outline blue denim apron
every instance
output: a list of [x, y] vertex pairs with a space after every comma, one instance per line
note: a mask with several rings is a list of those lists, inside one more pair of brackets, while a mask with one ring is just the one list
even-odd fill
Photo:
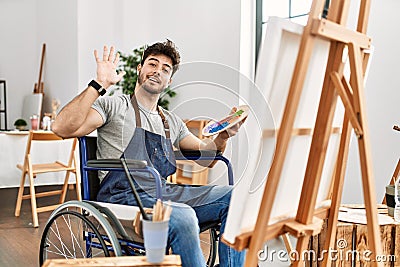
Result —
[[[165, 132], [165, 137], [146, 130], [141, 127], [141, 119], [138, 104], [135, 96], [133, 94], [131, 101], [135, 113], [136, 121], [136, 128], [134, 134], [124, 152], [121, 156], [130, 159], [143, 160], [147, 161], [148, 166], [154, 167], [161, 174], [163, 187], [162, 190], [163, 199], [186, 204], [193, 207], [214, 200], [209, 194], [214, 186], [203, 186], [199, 187], [187, 186], [183, 186], [167, 183], [165, 178], [176, 172], [176, 162], [171, 141], [168, 122], [160, 108], [158, 106], [158, 112], [162, 119]], [[101, 184], [97, 199], [99, 201], [129, 205], [137, 205], [130, 186], [124, 172], [118, 172], [110, 171], [105, 177]], [[134, 181], [136, 188], [144, 206], [151, 207], [156, 200], [156, 190], [154, 178], [146, 173], [141, 174], [133, 173]]]

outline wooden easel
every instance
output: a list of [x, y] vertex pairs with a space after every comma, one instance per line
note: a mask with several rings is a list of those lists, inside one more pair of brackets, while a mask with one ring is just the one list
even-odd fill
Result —
[[[392, 185], [394, 185], [400, 174], [400, 159], [399, 159], [395, 168], [394, 172], [392, 176], [389, 184]], [[396, 125], [394, 125], [393, 128], [395, 130], [400, 131], [400, 127]], [[382, 202], [383, 204], [387, 204], [386, 201], [386, 194]]]
[[46, 44], [44, 43], [43, 42], [42, 49], [41, 59], [40, 66], [38, 82], [34, 84], [34, 93], [40, 93], [44, 94], [44, 85], [42, 81], [42, 75], [44, 60], [45, 52], [46, 48]]
[[[349, 9], [350, 0], [332, 0], [329, 10], [327, 19], [321, 18], [326, 0], [314, 0], [309, 15], [308, 22], [304, 29], [280, 128], [278, 132], [275, 154], [270, 170], [268, 174], [260, 208], [254, 230], [237, 236], [233, 246], [239, 250], [248, 248], [245, 266], [257, 266], [258, 260], [257, 255], [264, 242], [283, 234], [288, 233], [297, 238], [296, 251], [301, 252], [306, 250], [311, 235], [315, 235], [321, 231], [322, 223], [321, 219], [328, 218], [328, 231], [324, 249], [334, 248], [338, 214], [341, 198], [346, 164], [348, 156], [351, 128], [356, 132], [358, 142], [364, 197], [368, 224], [368, 245], [373, 254], [371, 259], [376, 255], [381, 255], [382, 249], [380, 241], [380, 234], [377, 219], [376, 200], [369, 144], [369, 139], [364, 100], [364, 87], [363, 83], [369, 55], [366, 50], [370, 48], [370, 38], [365, 35], [368, 21], [370, 1], [366, 0], [361, 1], [358, 18], [357, 30], [353, 31], [345, 27]], [[293, 129], [296, 114], [314, 45], [317, 38], [323, 38], [330, 41], [330, 49], [318, 111], [299, 204], [296, 216], [292, 219], [269, 225], [272, 209]], [[345, 112], [331, 195], [331, 206], [324, 208], [316, 209], [316, 200], [327, 150], [327, 146], [332, 129], [332, 124], [338, 96], [340, 96], [345, 108]], [[350, 77], [349, 83], [343, 75], [344, 69], [343, 56], [347, 56], [347, 50], [350, 62]], [[300, 258], [292, 263], [293, 266], [304, 266], [304, 261]], [[331, 266], [330, 257], [325, 257], [321, 266]], [[382, 266], [377, 262], [371, 262], [371, 266]]]

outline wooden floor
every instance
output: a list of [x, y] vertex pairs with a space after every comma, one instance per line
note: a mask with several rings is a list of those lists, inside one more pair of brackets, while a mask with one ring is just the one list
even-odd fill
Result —
[[[47, 220], [47, 219], [51, 212], [39, 213], [39, 227], [35, 229], [32, 225], [32, 218], [29, 200], [24, 200], [23, 203], [20, 217], [15, 217], [14, 215], [17, 192], [17, 188], [7, 188], [5, 189], [0, 189], [0, 266], [5, 267], [17, 267], [22, 266], [26, 267], [31, 266], [39, 266], [39, 245], [42, 232]], [[58, 196], [51, 197], [43, 198], [38, 200], [38, 206], [48, 204], [55, 204], [58, 200]]]

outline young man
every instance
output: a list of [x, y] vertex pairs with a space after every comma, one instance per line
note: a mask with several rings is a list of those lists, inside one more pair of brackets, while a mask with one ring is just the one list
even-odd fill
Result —
[[[157, 103], [160, 95], [169, 84], [180, 63], [180, 56], [173, 43], [168, 40], [163, 43], [155, 43], [145, 50], [141, 63], [137, 69], [139, 75], [134, 95], [99, 97], [104, 94], [106, 89], [118, 82], [124, 74], [116, 72], [120, 54], [115, 55], [113, 47], [109, 50], [105, 45], [102, 58], [94, 51], [97, 67], [97, 76], [80, 95], [76, 97], [61, 110], [52, 126], [53, 132], [63, 137], [73, 137], [86, 135], [97, 129], [98, 137], [98, 158], [117, 158], [122, 157], [147, 161], [149, 165], [154, 166], [164, 178], [175, 172], [175, 161], [173, 157], [172, 144], [181, 149], [195, 150], [212, 149], [224, 150], [227, 139], [237, 133], [239, 125], [219, 134], [213, 141], [202, 141], [189, 132], [184, 122], [173, 113], [158, 107]], [[175, 202], [170, 219], [168, 243], [174, 253], [181, 256], [182, 266], [193, 267], [207, 266], [200, 247], [199, 232], [199, 222], [221, 221], [221, 232], [224, 231], [231, 194], [231, 186], [221, 186], [184, 187], [167, 183], [163, 178], [163, 199]], [[123, 172], [110, 172], [106, 174], [100, 174], [101, 186], [97, 199], [101, 201], [129, 205], [136, 205], [130, 186]], [[151, 208], [156, 201], [154, 179], [144, 175], [134, 175], [138, 193], [144, 206]], [[242, 266], [245, 253], [236, 251], [220, 242], [219, 247], [220, 266]]]

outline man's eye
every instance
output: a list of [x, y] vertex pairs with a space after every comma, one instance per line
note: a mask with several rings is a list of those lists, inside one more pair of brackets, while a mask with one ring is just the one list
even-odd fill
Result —
[[149, 63], [150, 66], [155, 67], [157, 65], [154, 63]]
[[163, 69], [163, 71], [165, 74], [169, 74], [169, 69]]

